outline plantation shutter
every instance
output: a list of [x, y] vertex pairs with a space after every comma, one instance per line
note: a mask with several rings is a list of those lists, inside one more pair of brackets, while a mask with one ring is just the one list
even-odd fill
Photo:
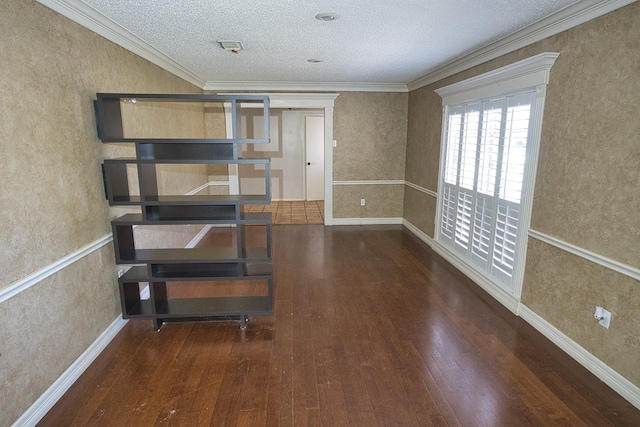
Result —
[[439, 238], [441, 242], [507, 287], [511, 288], [518, 246], [522, 192], [528, 140], [530, 115], [535, 92], [521, 94], [447, 107], [445, 111], [444, 164], [440, 210]]

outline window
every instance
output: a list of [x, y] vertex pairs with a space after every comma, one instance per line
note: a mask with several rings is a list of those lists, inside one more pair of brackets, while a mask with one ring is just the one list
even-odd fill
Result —
[[515, 294], [521, 286], [526, 234], [529, 222], [545, 90], [549, 70], [558, 54], [543, 54], [505, 68], [438, 90], [445, 104], [442, 143], [441, 168], [438, 199], [438, 212], [435, 241], [497, 284]]

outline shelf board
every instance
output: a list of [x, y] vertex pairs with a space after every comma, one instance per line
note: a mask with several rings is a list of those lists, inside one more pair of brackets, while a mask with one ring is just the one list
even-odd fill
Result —
[[104, 137], [101, 142], [108, 143], [143, 143], [166, 144], [249, 144], [270, 144], [270, 138], [237, 138], [233, 139], [229, 138], [160, 138], [124, 137]]
[[165, 302], [158, 312], [154, 313], [150, 300], [143, 300], [138, 304], [133, 307], [128, 308], [127, 312], [122, 314], [124, 318], [188, 318], [222, 316], [255, 315], [268, 315], [273, 313], [272, 298], [268, 296], [245, 296], [243, 297], [221, 297], [199, 298], [188, 298], [170, 299]]
[[160, 206], [164, 205], [168, 206], [189, 205], [234, 205], [257, 204], [269, 204], [271, 200], [268, 200], [267, 195], [164, 195], [162, 196], [147, 196], [145, 201], [142, 203], [140, 196], [120, 196], [114, 197], [110, 204], [113, 206], [128, 205], [139, 205], [143, 204], [149, 206]]
[[161, 94], [147, 93], [143, 94], [129, 93], [96, 93], [98, 100], [107, 99], [111, 100], [116, 99], [122, 100], [131, 99], [164, 102], [228, 102], [233, 101], [262, 103], [269, 100], [269, 96], [265, 95], [246, 94], [242, 95], [226, 95], [204, 94]]
[[252, 265], [247, 265], [246, 271], [238, 275], [237, 265], [235, 265], [213, 271], [203, 268], [202, 270], [180, 271], [162, 271], [152, 276], [149, 275], [146, 267], [137, 266], [130, 269], [119, 279], [120, 283], [135, 283], [159, 281], [200, 281], [223, 280], [265, 280], [272, 277], [272, 266], [269, 264], [256, 264]]
[[144, 220], [141, 214], [126, 214], [112, 221], [112, 224], [117, 226], [138, 225], [172, 225], [195, 224], [229, 224], [260, 225], [267, 225], [271, 223], [272, 215], [270, 212], [245, 212], [240, 214], [240, 220], [235, 219], [235, 215], [230, 214], [224, 217], [213, 219], [187, 219], [155, 220]]
[[168, 317], [191, 317], [237, 315], [266, 314], [271, 314], [273, 310], [271, 297], [267, 296], [245, 296], [243, 297], [227, 297], [193, 298], [169, 299], [160, 309], [156, 316], [163, 318]]
[[121, 158], [116, 158], [106, 159], [102, 162], [106, 164], [112, 163], [115, 164], [261, 164], [265, 165], [270, 163], [271, 159], [269, 158], [241, 158], [233, 159], [235, 158], [197, 159], [181, 159], [177, 160], [157, 159], [139, 159], [132, 157], [123, 157]]
[[[157, 316], [153, 312], [151, 302], [150, 300], [140, 300], [135, 306], [131, 307], [127, 307], [125, 312], [123, 311], [123, 319], [133, 318], [153, 318]], [[123, 306], [123, 310], [125, 309]]]
[[266, 195], [162, 195], [158, 196], [146, 196], [143, 204], [151, 206], [170, 205], [204, 205], [255, 204], [265, 204], [269, 203]]
[[238, 257], [238, 253], [236, 248], [177, 248], [173, 249], [138, 249], [131, 251], [123, 251], [117, 255], [116, 264], [146, 264], [154, 263], [158, 264], [167, 263], [177, 264], [184, 263], [217, 263], [250, 262], [271, 262], [271, 257], [267, 255], [267, 248], [245, 248], [245, 257]]
[[140, 205], [141, 201], [139, 196], [114, 196], [113, 198], [112, 205]]

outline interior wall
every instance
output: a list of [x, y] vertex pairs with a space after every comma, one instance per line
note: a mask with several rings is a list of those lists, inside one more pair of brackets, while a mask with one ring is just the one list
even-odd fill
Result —
[[[546, 51], [561, 53], [552, 70], [547, 92], [531, 225], [531, 229], [637, 269], [640, 265], [638, 250], [640, 246], [640, 143], [640, 122], [638, 118], [640, 83], [640, 6], [638, 2], [512, 53], [411, 92], [409, 96], [409, 125], [406, 162], [406, 180], [427, 190], [419, 191], [405, 187], [404, 218], [432, 237], [435, 217], [435, 198], [431, 193], [437, 191], [438, 165], [442, 119], [442, 104], [434, 90]], [[531, 237], [528, 244], [527, 262], [521, 300], [527, 307], [633, 383], [640, 387], [640, 317], [640, 282]], [[599, 326], [593, 316], [597, 304], [612, 311], [611, 327], [607, 330]]]
[[[105, 237], [110, 233], [111, 212], [105, 199], [100, 167], [101, 158], [131, 155], [131, 148], [124, 145], [105, 146], [97, 139], [93, 105], [96, 92], [201, 93], [201, 90], [33, 1], [5, 0], [0, 15], [0, 82], [3, 89], [3, 101], [0, 105], [0, 145], [3, 160], [0, 164], [0, 205], [2, 209], [0, 263], [3, 273], [0, 283], [0, 291], [12, 289], [18, 281], [57, 262], [82, 247]], [[0, 303], [0, 425], [11, 425], [120, 314], [113, 246], [109, 243], [16, 295], [6, 298]]]
[[[333, 152], [333, 181], [341, 181], [340, 185], [333, 185], [333, 215], [334, 219], [345, 218], [369, 218], [402, 217], [403, 195], [403, 186], [396, 183], [362, 183], [362, 181], [403, 181], [405, 174], [405, 150], [407, 138], [408, 93], [342, 92], [335, 102], [334, 113], [334, 139], [338, 142]], [[362, 198], [367, 199], [364, 207], [359, 204]]]

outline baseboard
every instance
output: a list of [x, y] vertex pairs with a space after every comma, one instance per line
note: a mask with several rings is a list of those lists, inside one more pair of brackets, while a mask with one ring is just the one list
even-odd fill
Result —
[[637, 408], [640, 409], [640, 388], [628, 380], [564, 334], [525, 305], [520, 304], [518, 311], [518, 315], [579, 363], [610, 387]]
[[186, 248], [195, 248], [198, 243], [204, 238], [207, 233], [211, 230], [212, 226], [211, 224], [206, 224], [203, 228], [185, 247]]
[[67, 391], [98, 356], [124, 326], [128, 322], [118, 316], [102, 333], [73, 363], [31, 406], [23, 415], [14, 422], [13, 427], [34, 426], [38, 423]]
[[468, 265], [453, 254], [447, 249], [434, 240], [432, 247], [432, 249], [444, 258], [488, 293], [495, 299], [515, 314], [517, 314], [519, 304], [519, 300], [515, 296], [504, 290], [500, 287]]
[[411, 223], [405, 219], [403, 219], [402, 224], [405, 227], [410, 231], [417, 237], [430, 247], [434, 247], [433, 246], [434, 241], [433, 238], [429, 236], [421, 230]]
[[402, 218], [396, 217], [384, 217], [382, 218], [333, 218], [331, 225], [401, 225], [403, 222]]

